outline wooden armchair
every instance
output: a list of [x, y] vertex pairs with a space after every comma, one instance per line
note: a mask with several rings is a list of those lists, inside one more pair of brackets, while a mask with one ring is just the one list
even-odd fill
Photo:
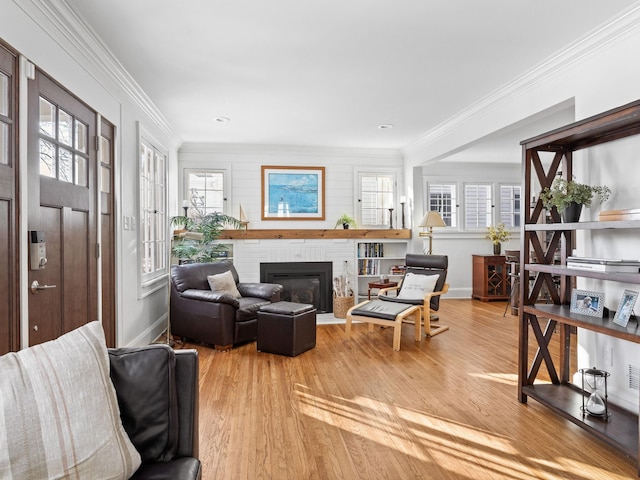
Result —
[[[421, 316], [426, 335], [433, 336], [448, 330], [448, 326], [432, 323], [439, 319], [432, 311], [438, 311], [440, 296], [448, 292], [449, 285], [445, 283], [448, 266], [448, 255], [433, 255], [407, 254], [405, 259], [406, 273], [402, 280], [397, 286], [381, 289], [378, 296], [380, 300], [405, 304], [421, 306]], [[423, 294], [421, 290], [427, 282], [434, 285], [433, 290]], [[415, 277], [416, 282], [410, 277], [416, 275], [433, 277], [438, 276], [434, 279], [427, 279]], [[407, 317], [404, 322], [409, 324], [411, 317]], [[389, 292], [396, 292], [396, 296], [390, 296]]]

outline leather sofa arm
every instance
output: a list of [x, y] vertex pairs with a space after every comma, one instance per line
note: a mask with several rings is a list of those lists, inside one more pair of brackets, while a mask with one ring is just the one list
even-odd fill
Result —
[[199, 457], [199, 430], [198, 426], [199, 416], [199, 375], [198, 352], [194, 350], [175, 350], [175, 374], [178, 402], [178, 409], [179, 427], [177, 456], [182, 457]]
[[190, 289], [183, 292], [179, 295], [184, 299], [188, 299], [204, 301], [216, 303], [223, 303], [228, 304], [236, 308], [239, 308], [239, 304], [238, 300], [229, 294], [207, 290]]
[[237, 286], [238, 290], [243, 297], [253, 297], [260, 298], [271, 301], [273, 303], [280, 301], [280, 294], [283, 289], [282, 285], [270, 283], [238, 283]]

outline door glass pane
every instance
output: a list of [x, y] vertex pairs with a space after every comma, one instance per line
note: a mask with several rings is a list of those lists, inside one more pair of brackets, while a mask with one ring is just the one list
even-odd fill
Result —
[[102, 166], [101, 169], [101, 191], [104, 193], [110, 193], [110, 180], [111, 172], [110, 168], [109, 168]]
[[0, 122], [0, 164], [9, 164], [9, 127], [7, 124]]
[[75, 124], [76, 129], [75, 146], [76, 150], [81, 151], [79, 152], [87, 153], [88, 137], [87, 139], [88, 131], [87, 126], [83, 123], [77, 120], [76, 119]]
[[73, 182], [73, 157], [71, 152], [66, 149], [60, 148], [58, 157], [59, 169], [59, 175], [58, 179], [61, 181], [69, 182], [69, 183]]
[[39, 109], [39, 125], [40, 133], [49, 137], [55, 138], [55, 111], [56, 107], [45, 99], [40, 96]]
[[104, 137], [100, 137], [100, 161], [102, 164], [109, 165], [111, 164], [111, 143], [108, 139]]
[[68, 146], [72, 146], [73, 130], [73, 120], [72, 116], [63, 110], [59, 110], [58, 129], [58, 133], [59, 135], [58, 140], [63, 144]]
[[49, 177], [56, 178], [55, 147], [53, 143], [40, 139], [39, 142], [40, 174]]
[[9, 112], [9, 77], [6, 75], [0, 72], [0, 114], [3, 115], [8, 116]]
[[87, 159], [79, 155], [74, 156], [76, 160], [75, 169], [75, 184], [79, 186], [88, 186], [87, 177]]

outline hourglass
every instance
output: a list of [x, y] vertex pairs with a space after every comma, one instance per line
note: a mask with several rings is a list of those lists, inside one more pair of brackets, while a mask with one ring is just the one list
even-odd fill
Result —
[[591, 394], [587, 397], [583, 394], [581, 409], [583, 413], [607, 419], [609, 415], [607, 400], [607, 378], [610, 374], [604, 370], [599, 370], [594, 367], [589, 369], [581, 369], [579, 370], [582, 375], [582, 391], [589, 393], [585, 389], [585, 382], [588, 387]]

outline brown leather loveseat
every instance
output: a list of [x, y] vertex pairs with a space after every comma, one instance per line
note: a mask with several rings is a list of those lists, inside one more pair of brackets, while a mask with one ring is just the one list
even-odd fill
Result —
[[[235, 267], [229, 261], [217, 263], [202, 263], [179, 265], [173, 265], [171, 269], [171, 292], [170, 313], [171, 331], [173, 335], [213, 345], [218, 350], [230, 350], [234, 345], [257, 339], [257, 313], [261, 306], [280, 301], [281, 285], [266, 283], [240, 283]], [[225, 291], [213, 291], [210, 286], [208, 276], [218, 275], [225, 272], [231, 272], [239, 297], [234, 296]]]

